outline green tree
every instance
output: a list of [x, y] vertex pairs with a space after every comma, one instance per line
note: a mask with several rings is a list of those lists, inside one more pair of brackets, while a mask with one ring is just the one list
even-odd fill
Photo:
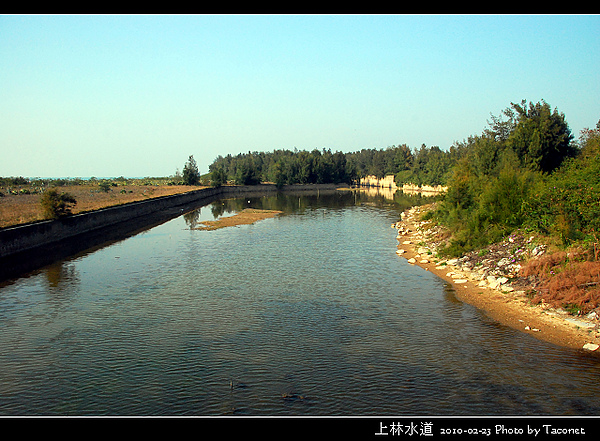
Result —
[[260, 183], [260, 175], [258, 170], [254, 162], [252, 155], [244, 155], [240, 160], [235, 177], [235, 181], [237, 185], [255, 185]]
[[227, 182], [227, 176], [223, 166], [216, 166], [213, 171], [212, 169], [211, 176], [211, 185], [214, 187], [219, 187], [226, 184]]
[[40, 201], [44, 218], [49, 219], [56, 219], [63, 216], [70, 215], [71, 213], [72, 206], [76, 205], [77, 202], [74, 196], [65, 192], [60, 193], [60, 195], [56, 189], [49, 189], [42, 194]]
[[597, 124], [595, 129], [591, 129], [587, 128], [582, 130], [580, 137], [581, 152], [584, 157], [588, 158], [593, 157], [600, 154], [600, 119]]
[[198, 185], [200, 181], [200, 175], [196, 161], [194, 159], [193, 155], [190, 155], [187, 162], [184, 166], [183, 171], [183, 179], [184, 185]]
[[556, 110], [552, 111], [549, 105], [543, 100], [535, 104], [531, 103], [527, 104], [526, 99], [519, 104], [511, 103], [512, 107], [516, 113], [518, 121], [507, 139], [508, 146], [513, 149], [520, 159], [523, 166], [535, 171], [539, 171], [548, 173], [557, 169], [566, 158], [576, 156], [577, 150], [571, 141], [573, 137], [563, 114]]

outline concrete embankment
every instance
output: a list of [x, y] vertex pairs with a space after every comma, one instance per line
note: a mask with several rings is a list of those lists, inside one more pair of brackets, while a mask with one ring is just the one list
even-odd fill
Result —
[[333, 191], [338, 187], [332, 184], [314, 185], [291, 185], [280, 188], [270, 184], [261, 184], [252, 186], [227, 186], [203, 189], [175, 195], [159, 197], [52, 220], [38, 222], [6, 228], [0, 230], [0, 281], [18, 274], [50, 263], [54, 261], [106, 242], [120, 240], [137, 231], [162, 223], [183, 213], [210, 203], [216, 199], [223, 198], [248, 196], [280, 191], [288, 192]]

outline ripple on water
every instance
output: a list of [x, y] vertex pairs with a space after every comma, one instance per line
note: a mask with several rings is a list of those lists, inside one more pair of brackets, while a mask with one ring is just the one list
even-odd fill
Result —
[[[0, 342], [4, 350], [0, 358], [0, 410], [1, 414], [172, 415], [375, 415], [598, 414], [597, 398], [600, 368], [595, 359], [539, 341], [494, 322], [475, 309], [458, 301], [446, 283], [394, 256], [395, 231], [388, 226], [399, 218], [397, 210], [353, 205], [353, 196], [328, 211], [329, 200], [312, 198], [288, 200], [288, 214], [256, 224], [213, 231], [190, 231], [182, 217], [109, 247], [82, 256], [54, 267], [49, 275], [44, 270], [0, 289]], [[258, 208], [273, 208], [273, 199], [266, 198]]]

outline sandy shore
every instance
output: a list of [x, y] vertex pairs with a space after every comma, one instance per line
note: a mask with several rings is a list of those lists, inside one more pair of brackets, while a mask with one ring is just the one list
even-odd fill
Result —
[[562, 346], [594, 353], [600, 356], [600, 335], [597, 319], [574, 317], [561, 310], [557, 310], [541, 305], [533, 305], [522, 290], [516, 290], [506, 285], [491, 287], [479, 273], [467, 270], [454, 260], [437, 259], [428, 247], [427, 239], [419, 225], [420, 209], [411, 209], [403, 213], [402, 220], [391, 227], [398, 228], [398, 255], [443, 279], [453, 286], [459, 299], [482, 310], [495, 320], [523, 332], [527, 332], [537, 338]]

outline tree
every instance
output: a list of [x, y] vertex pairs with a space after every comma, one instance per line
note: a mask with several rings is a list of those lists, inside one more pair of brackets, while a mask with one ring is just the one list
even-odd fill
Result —
[[70, 215], [72, 206], [77, 204], [75, 197], [68, 193], [63, 192], [59, 194], [56, 189], [49, 189], [42, 194], [40, 201], [44, 217], [45, 219], [56, 219], [63, 216]]
[[211, 173], [211, 185], [214, 187], [219, 187], [227, 183], [227, 176], [223, 166], [217, 166]]
[[510, 103], [517, 114], [518, 121], [512, 132], [508, 137], [507, 142], [508, 146], [513, 149], [520, 159], [523, 166], [535, 171], [539, 171], [549, 173], [557, 169], [566, 158], [573, 157], [577, 154], [577, 150], [571, 142], [573, 137], [563, 114], [556, 110], [552, 111], [549, 105], [543, 100], [535, 104], [531, 103], [527, 107], [527, 103], [525, 99], [520, 104]]
[[198, 185], [200, 180], [200, 176], [197, 164], [192, 155], [190, 155], [187, 162], [184, 166], [183, 171], [183, 179], [184, 185]]
[[258, 170], [256, 167], [252, 155], [242, 157], [240, 162], [235, 176], [235, 183], [238, 185], [253, 185], [260, 184], [260, 178]]
[[595, 129], [588, 129], [590, 128], [583, 129], [580, 136], [581, 152], [584, 157], [588, 157], [590, 158], [600, 154], [600, 119], [597, 124]]

